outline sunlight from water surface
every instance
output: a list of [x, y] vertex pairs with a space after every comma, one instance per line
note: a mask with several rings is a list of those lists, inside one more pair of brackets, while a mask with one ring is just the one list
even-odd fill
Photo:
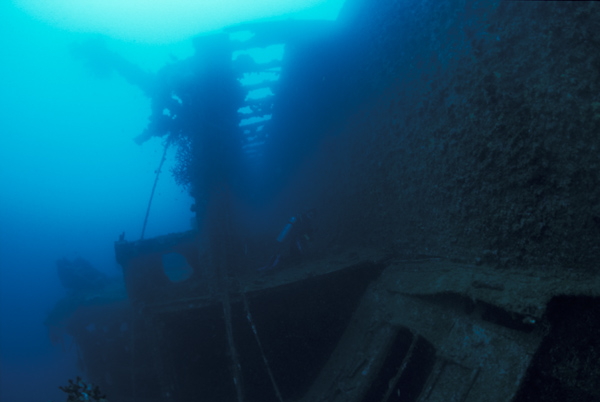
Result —
[[334, 20], [345, 0], [206, 0], [199, 1], [189, 0], [56, 0], [49, 1], [31, 0], [13, 0], [23, 9], [41, 19], [62, 28], [80, 32], [97, 33], [120, 39], [150, 43], [165, 43], [179, 41], [200, 33], [219, 30], [224, 27], [255, 20], [279, 18], [302, 18]]

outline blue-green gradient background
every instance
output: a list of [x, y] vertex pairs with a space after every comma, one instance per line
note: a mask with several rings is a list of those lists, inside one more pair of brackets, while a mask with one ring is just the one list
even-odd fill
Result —
[[[78, 31], [48, 23], [42, 18], [29, 14], [8, 0], [0, 3], [0, 257], [0, 402], [60, 401], [66, 398], [57, 388], [77, 374], [74, 348], [52, 346], [42, 323], [56, 301], [64, 293], [56, 274], [55, 261], [60, 258], [84, 257], [100, 270], [114, 276], [120, 275], [119, 267], [114, 260], [113, 243], [123, 231], [130, 240], [139, 238], [156, 168], [162, 155], [162, 144], [157, 139], [138, 146], [131, 140], [145, 128], [150, 112], [150, 102], [139, 89], [130, 85], [120, 76], [97, 77], [69, 54], [70, 45], [103, 33]], [[191, 216], [189, 209], [191, 198], [176, 185], [168, 172], [175, 160], [171, 153], [159, 182], [146, 232], [147, 237], [188, 229]], [[194, 53], [191, 38], [166, 37], [164, 43], [150, 44], [148, 37], [142, 35], [137, 40], [106, 37], [107, 46], [148, 71], [155, 72], [172, 58], [183, 59]], [[331, 6], [338, 10], [343, 1], [324, 2], [313, 10], [316, 19]], [[310, 10], [304, 10], [302, 17], [310, 18]]]

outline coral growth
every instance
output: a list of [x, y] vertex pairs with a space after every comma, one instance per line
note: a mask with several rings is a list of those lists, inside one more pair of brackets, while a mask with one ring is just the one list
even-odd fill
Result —
[[98, 386], [95, 386], [84, 381], [78, 376], [75, 381], [69, 380], [69, 385], [65, 386], [59, 386], [60, 389], [68, 395], [67, 402], [108, 402], [105, 395], [101, 393]]

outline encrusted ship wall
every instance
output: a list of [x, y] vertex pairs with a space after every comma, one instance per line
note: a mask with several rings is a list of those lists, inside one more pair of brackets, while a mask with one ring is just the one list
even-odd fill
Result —
[[[336, 25], [300, 23], [279, 38], [281, 25], [257, 24], [251, 28], [261, 32], [251, 45], [285, 37], [286, 49], [272, 107], [261, 191], [241, 197], [237, 165], [224, 163], [235, 138], [230, 123], [239, 93], [213, 87], [228, 112], [219, 117], [198, 83], [206, 82], [228, 88], [236, 72], [221, 68], [229, 58], [224, 52], [206, 73], [198, 56], [189, 61], [200, 73], [182, 84], [179, 120], [163, 117], [163, 105], [172, 100], [168, 77], [179, 75], [176, 64], [163, 71], [164, 97], [153, 100], [159, 137], [178, 128], [183, 134], [200, 133], [198, 145], [211, 145], [186, 164], [192, 190], [206, 189], [208, 201], [203, 203], [201, 191], [193, 191], [200, 211], [205, 206], [207, 241], [197, 230], [138, 241], [120, 240], [114, 244], [117, 260], [123, 268], [129, 304], [111, 295], [65, 301], [75, 312], [67, 321], [62, 310], [50, 321], [76, 338], [87, 373], [115, 401], [196, 401], [199, 395], [208, 400], [385, 401], [401, 400], [521, 401], [540, 400], [573, 401], [599, 400], [598, 299], [598, 275], [590, 269], [600, 255], [599, 165], [600, 93], [600, 4], [593, 2], [518, 2], [447, 0], [349, 0]], [[271, 250], [255, 225], [244, 234], [234, 212], [244, 202], [260, 207], [248, 214], [254, 221], [273, 220], [272, 238], [291, 214], [316, 206], [315, 241], [327, 253], [306, 252], [305, 257], [263, 270]], [[165, 258], [174, 253], [184, 260], [187, 279]], [[222, 38], [196, 40], [199, 51]], [[209, 133], [199, 128], [213, 127], [216, 120], [228, 123]], [[196, 116], [196, 108], [215, 112]]]
[[[443, 256], [470, 263], [553, 266], [587, 268], [600, 258], [600, 4], [596, 2], [531, 2], [444, 0], [412, 1], [356, 2], [356, 7], [347, 7], [341, 18], [351, 29], [333, 52], [330, 43], [321, 45], [336, 54], [323, 59], [323, 68], [304, 81], [318, 82], [323, 122], [335, 120], [335, 124], [323, 124], [321, 150], [306, 165], [289, 197], [300, 203], [318, 203], [322, 222], [321, 234], [329, 247], [341, 244], [371, 244], [389, 247], [399, 254]], [[317, 45], [312, 54], [328, 53]]]

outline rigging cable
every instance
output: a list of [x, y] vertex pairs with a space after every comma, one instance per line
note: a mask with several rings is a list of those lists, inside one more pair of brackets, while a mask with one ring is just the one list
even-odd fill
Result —
[[167, 151], [171, 142], [167, 139], [165, 143], [164, 148], [163, 154], [158, 168], [155, 172], [156, 174], [149, 201], [146, 212], [142, 230], [140, 240], [143, 240], [145, 232], [150, 211], [155, 191], [162, 168], [166, 158]]
[[241, 292], [243, 302], [246, 314], [246, 317], [252, 329], [254, 336], [259, 348], [262, 358], [267, 370], [268, 374], [276, 395], [279, 401], [283, 402], [283, 400], [280, 392], [263, 349], [260, 339], [258, 335], [256, 327], [251, 316], [245, 292]]

